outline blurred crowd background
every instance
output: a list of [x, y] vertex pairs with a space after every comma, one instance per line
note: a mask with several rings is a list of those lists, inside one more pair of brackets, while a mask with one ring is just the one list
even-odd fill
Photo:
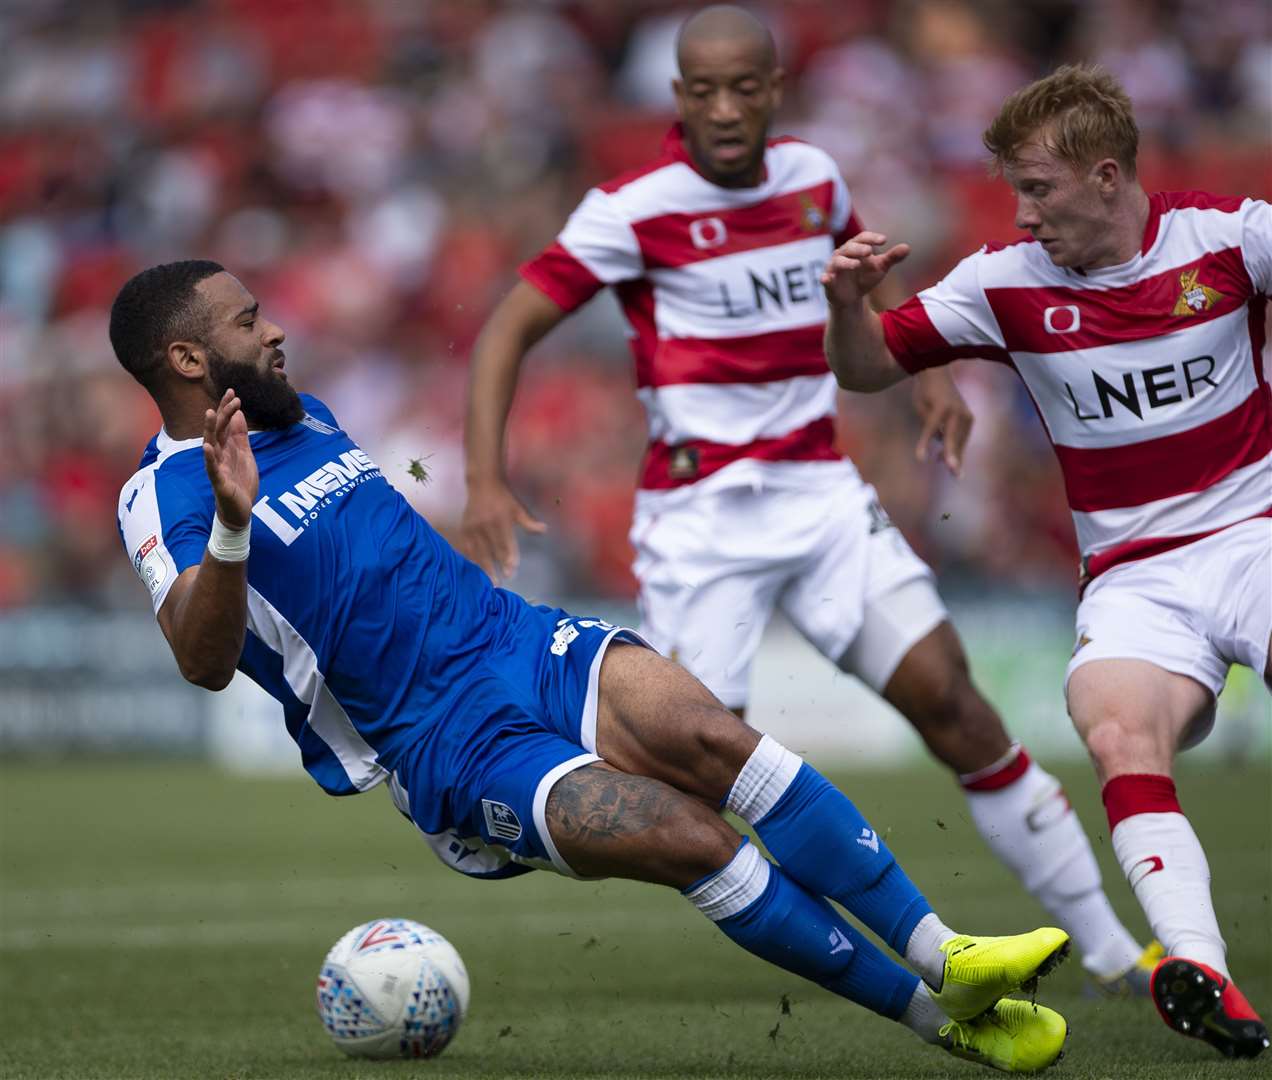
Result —
[[[146, 607], [113, 527], [118, 493], [159, 421], [145, 393], [116, 365], [107, 337], [108, 306], [120, 284], [140, 267], [177, 258], [212, 257], [239, 274], [289, 336], [289, 371], [299, 386], [329, 400], [342, 423], [441, 531], [455, 536], [464, 497], [461, 438], [468, 352], [485, 315], [514, 281], [517, 264], [551, 240], [585, 188], [654, 155], [671, 118], [674, 32], [692, 6], [640, 0], [543, 0], [3, 0], [0, 5], [0, 610], [72, 602], [110, 609]], [[1268, 196], [1272, 123], [1272, 7], [1263, 0], [1223, 0], [1201, 5], [1161, 0], [804, 0], [755, 6], [773, 28], [791, 81], [775, 130], [815, 141], [837, 157], [865, 221], [915, 245], [904, 284], [922, 288], [983, 241], [1014, 237], [1007, 188], [987, 176], [979, 134], [1009, 91], [1069, 59], [1101, 60], [1121, 77], [1138, 106], [1145, 186]], [[915, 428], [907, 391], [842, 404], [841, 440], [920, 553], [956, 584], [1072, 589], [1077, 560], [1057, 469], [1027, 396], [997, 365], [961, 364], [956, 375], [979, 420], [963, 481], [913, 462]], [[532, 353], [510, 433], [514, 486], [553, 527], [515, 584], [531, 596], [631, 596], [626, 529], [644, 432], [620, 321], [611, 299], [598, 298]]]

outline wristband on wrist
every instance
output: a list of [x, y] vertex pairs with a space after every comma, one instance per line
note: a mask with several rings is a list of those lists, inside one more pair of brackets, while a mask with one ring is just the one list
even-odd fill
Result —
[[231, 529], [220, 520], [219, 516], [214, 514], [211, 532], [207, 546], [207, 550], [216, 560], [229, 563], [245, 561], [248, 557], [250, 545], [251, 522], [239, 529]]

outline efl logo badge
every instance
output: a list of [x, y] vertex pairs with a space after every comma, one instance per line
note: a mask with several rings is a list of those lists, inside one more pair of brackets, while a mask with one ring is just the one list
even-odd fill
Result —
[[1222, 298], [1222, 294], [1211, 287], [1198, 283], [1199, 269], [1188, 270], [1180, 273], [1181, 294], [1177, 300], [1172, 311], [1172, 316], [1189, 316], [1199, 314], [1213, 306], [1214, 302]]
[[1044, 329], [1051, 334], [1075, 333], [1080, 329], [1081, 321], [1080, 311], [1076, 305], [1064, 305], [1045, 308], [1043, 314]]
[[157, 545], [157, 534], [151, 534], [140, 546], [134, 555], [134, 565], [136, 570], [140, 572], [144, 559]]
[[522, 826], [515, 812], [506, 804], [486, 799], [482, 799], [482, 804], [484, 816], [488, 831], [493, 838], [509, 841], [516, 841], [522, 834]]
[[153, 596], [167, 578], [167, 566], [157, 548], [158, 544], [157, 534], [152, 534], [140, 546], [134, 555], [133, 562], [136, 570]]
[[725, 244], [727, 240], [727, 232], [723, 221], [717, 217], [709, 217], [692, 221], [689, 228], [691, 239], [695, 247], [701, 250], [708, 250], [719, 247]]

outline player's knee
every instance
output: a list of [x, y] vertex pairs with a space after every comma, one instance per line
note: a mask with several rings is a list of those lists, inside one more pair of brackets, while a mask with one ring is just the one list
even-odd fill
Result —
[[1086, 726], [1085, 731], [1085, 740], [1088, 751], [1097, 767], [1105, 774], [1120, 772], [1126, 764], [1145, 760], [1152, 748], [1152, 741], [1141, 726], [1116, 713], [1111, 713]]
[[920, 705], [925, 723], [933, 729], [957, 732], [965, 738], [1001, 729], [1001, 723], [994, 712], [975, 689], [965, 662], [951, 662], [932, 672], [925, 685]]
[[667, 863], [665, 879], [676, 887], [684, 888], [719, 871], [733, 859], [741, 842], [739, 834], [720, 818], [704, 808], [703, 814], [680, 816], [665, 823], [665, 833], [662, 839], [662, 850]]
[[704, 766], [721, 770], [728, 775], [730, 783], [754, 751], [760, 737], [758, 732], [748, 726], [730, 711], [721, 707], [702, 710], [699, 723], [695, 726], [694, 735], [698, 761]]

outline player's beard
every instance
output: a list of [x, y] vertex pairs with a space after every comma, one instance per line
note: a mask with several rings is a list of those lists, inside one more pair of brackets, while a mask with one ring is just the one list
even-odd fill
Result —
[[264, 372], [254, 363], [238, 363], [230, 360], [210, 345], [205, 345], [208, 363], [208, 378], [213, 391], [215, 400], [219, 401], [228, 388], [233, 388], [241, 403], [244, 417], [249, 427], [255, 430], [280, 429], [299, 422], [305, 415], [305, 409], [297, 393], [283, 375], [271, 365]]

